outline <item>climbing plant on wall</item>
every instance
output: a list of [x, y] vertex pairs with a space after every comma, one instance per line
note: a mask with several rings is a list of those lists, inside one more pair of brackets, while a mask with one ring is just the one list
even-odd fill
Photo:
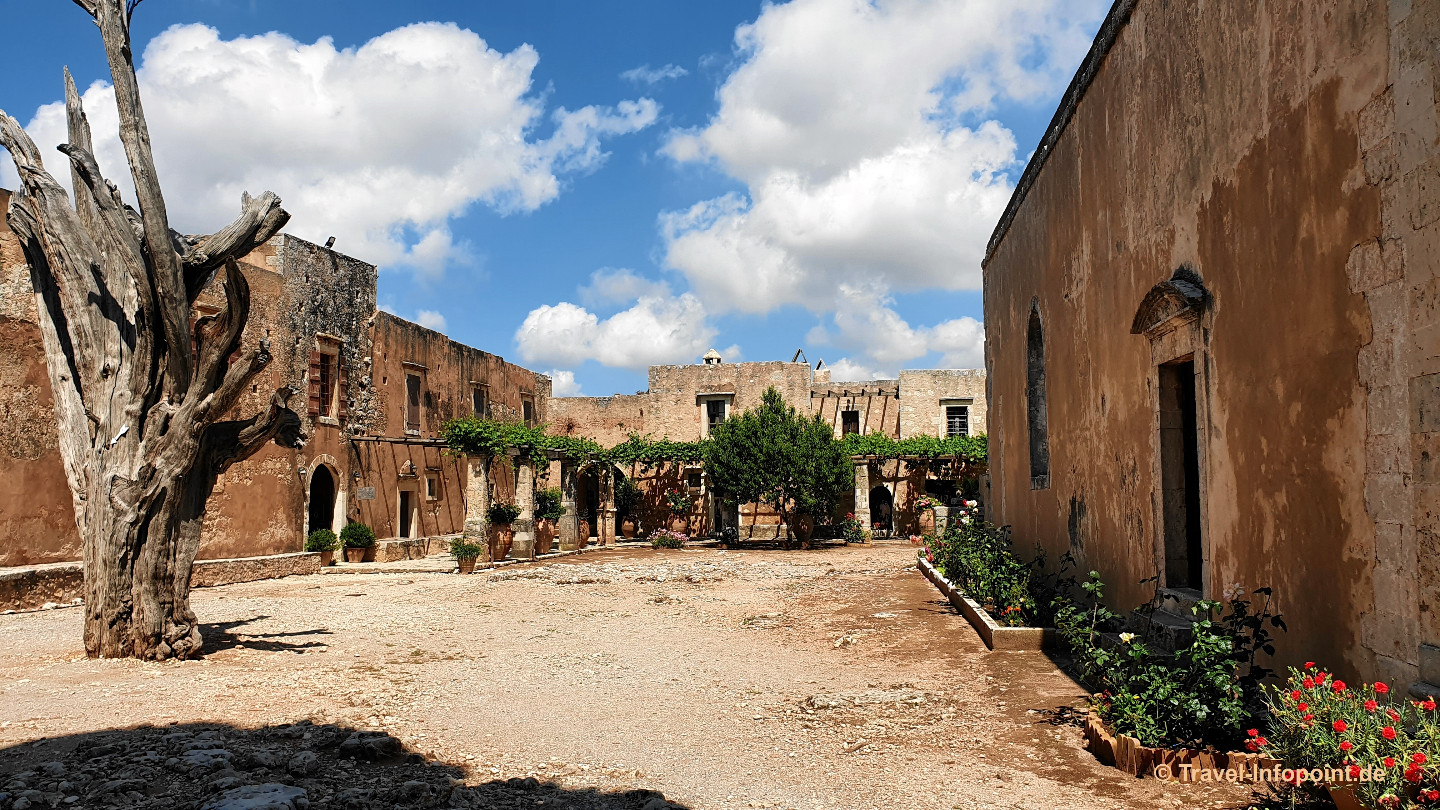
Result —
[[923, 459], [954, 459], [959, 462], [974, 465], [984, 465], [988, 459], [988, 443], [985, 434], [947, 437], [919, 436], [897, 440], [880, 433], [848, 434], [842, 441], [845, 451], [853, 456], [874, 456], [884, 459], [915, 457]]

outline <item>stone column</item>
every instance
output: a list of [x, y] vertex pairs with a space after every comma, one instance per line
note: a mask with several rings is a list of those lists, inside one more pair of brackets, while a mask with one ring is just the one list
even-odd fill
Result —
[[945, 531], [949, 528], [949, 507], [942, 504], [934, 508], [935, 522], [935, 531], [937, 535], [943, 535]]
[[511, 556], [516, 559], [533, 559], [535, 555], [534, 482], [534, 462], [527, 457], [522, 457], [515, 459], [517, 477], [515, 505], [520, 509], [520, 516], [513, 522], [514, 538]]
[[487, 457], [466, 456], [465, 461], [467, 476], [465, 496], [465, 516], [462, 533], [467, 542], [476, 543], [486, 550], [483, 558], [489, 562], [488, 523], [488, 512], [490, 505], [489, 469], [491, 460]]
[[614, 500], [614, 477], [613, 470], [608, 468], [604, 470], [601, 480], [601, 497], [600, 538], [601, 545], [613, 547], [616, 543], [616, 521], [617, 511]]
[[855, 501], [854, 516], [865, 531], [871, 531], [871, 518], [869, 504], [870, 481], [869, 476], [869, 463], [866, 459], [855, 462]]
[[560, 483], [562, 494], [562, 505], [566, 511], [560, 519], [558, 528], [560, 551], [572, 551], [580, 548], [579, 529], [579, 517], [576, 499], [576, 489], [579, 470], [573, 462], [564, 461], [560, 463]]

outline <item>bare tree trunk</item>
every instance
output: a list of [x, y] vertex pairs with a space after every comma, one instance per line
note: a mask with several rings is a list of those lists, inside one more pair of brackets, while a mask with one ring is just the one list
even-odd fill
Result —
[[[190, 239], [171, 230], [155, 168], [131, 56], [129, 22], [137, 0], [76, 0], [98, 23], [114, 81], [120, 128], [140, 210], [127, 206], [96, 165], [89, 127], [73, 79], [65, 74], [69, 143], [59, 148], [69, 158], [74, 202], [46, 170], [35, 144], [14, 119], [0, 111], [0, 143], [12, 156], [23, 186], [12, 198], [7, 220], [20, 239], [30, 268], [54, 398], [61, 452], [83, 543], [86, 611], [85, 644], [89, 656], [158, 659], [195, 656], [202, 646], [197, 621], [188, 604], [190, 572], [197, 552], [204, 507], [219, 474], [272, 440], [292, 448], [303, 442], [298, 416], [287, 408], [289, 389], [278, 391], [266, 412], [244, 420], [225, 420], [251, 379], [271, 360], [266, 342], [239, 354], [250, 308], [249, 285], [235, 261], [275, 234], [289, 218], [274, 194], [242, 198], [242, 216], [215, 235]], [[194, 301], [223, 266], [226, 307], [220, 314], [192, 320]]]

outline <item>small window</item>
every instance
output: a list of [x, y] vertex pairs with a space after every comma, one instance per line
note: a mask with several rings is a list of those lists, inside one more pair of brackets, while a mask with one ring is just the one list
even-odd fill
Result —
[[522, 406], [523, 420], [526, 426], [534, 427], [536, 420], [535, 407], [533, 399], [530, 396], [526, 395], [522, 397]]
[[698, 489], [702, 488], [703, 478], [702, 471], [698, 470], [692, 470], [688, 472], [688, 486], [692, 489]]
[[410, 432], [420, 432], [421, 422], [422, 380], [419, 374], [406, 373], [406, 389], [407, 393], [405, 413], [405, 431]]
[[319, 356], [318, 378], [320, 391], [319, 412], [320, 417], [332, 417], [334, 413], [335, 356], [322, 351]]
[[946, 415], [947, 436], [952, 437], [969, 435], [969, 406], [946, 406]]
[[706, 401], [706, 420], [707, 434], [726, 419], [727, 402], [722, 399], [712, 399]]
[[855, 434], [860, 432], [860, 414], [858, 410], [847, 410], [841, 412], [842, 431], [842, 435], [846, 435]]
[[439, 487], [438, 476], [434, 475], [427, 475], [425, 479], [425, 488], [426, 500], [431, 501], [439, 500]]
[[487, 418], [488, 414], [488, 390], [486, 386], [482, 385], [477, 385], [472, 388], [472, 403], [473, 415], [478, 418]]

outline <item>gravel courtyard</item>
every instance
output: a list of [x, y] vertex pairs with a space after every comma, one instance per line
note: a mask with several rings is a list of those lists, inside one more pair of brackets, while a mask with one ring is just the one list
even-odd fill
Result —
[[[261, 782], [305, 791], [310, 807], [423, 806], [705, 808], [1080, 808], [1247, 807], [1248, 790], [1136, 780], [1099, 765], [1081, 746], [1071, 710], [1083, 693], [1041, 653], [988, 653], [969, 626], [914, 569], [911, 546], [881, 545], [802, 551], [757, 550], [607, 551], [469, 576], [442, 574], [325, 574], [199, 590], [192, 601], [208, 631], [205, 659], [171, 664], [88, 660], [82, 655], [80, 610], [68, 609], [0, 616], [0, 792], [39, 808], [78, 795], [63, 806], [219, 807], [223, 793]], [[397, 758], [343, 756], [383, 734], [404, 745]], [[229, 760], [200, 762], [194, 752], [228, 749]], [[302, 741], [322, 753], [294, 759]], [[125, 776], [135, 784], [101, 787]]]

